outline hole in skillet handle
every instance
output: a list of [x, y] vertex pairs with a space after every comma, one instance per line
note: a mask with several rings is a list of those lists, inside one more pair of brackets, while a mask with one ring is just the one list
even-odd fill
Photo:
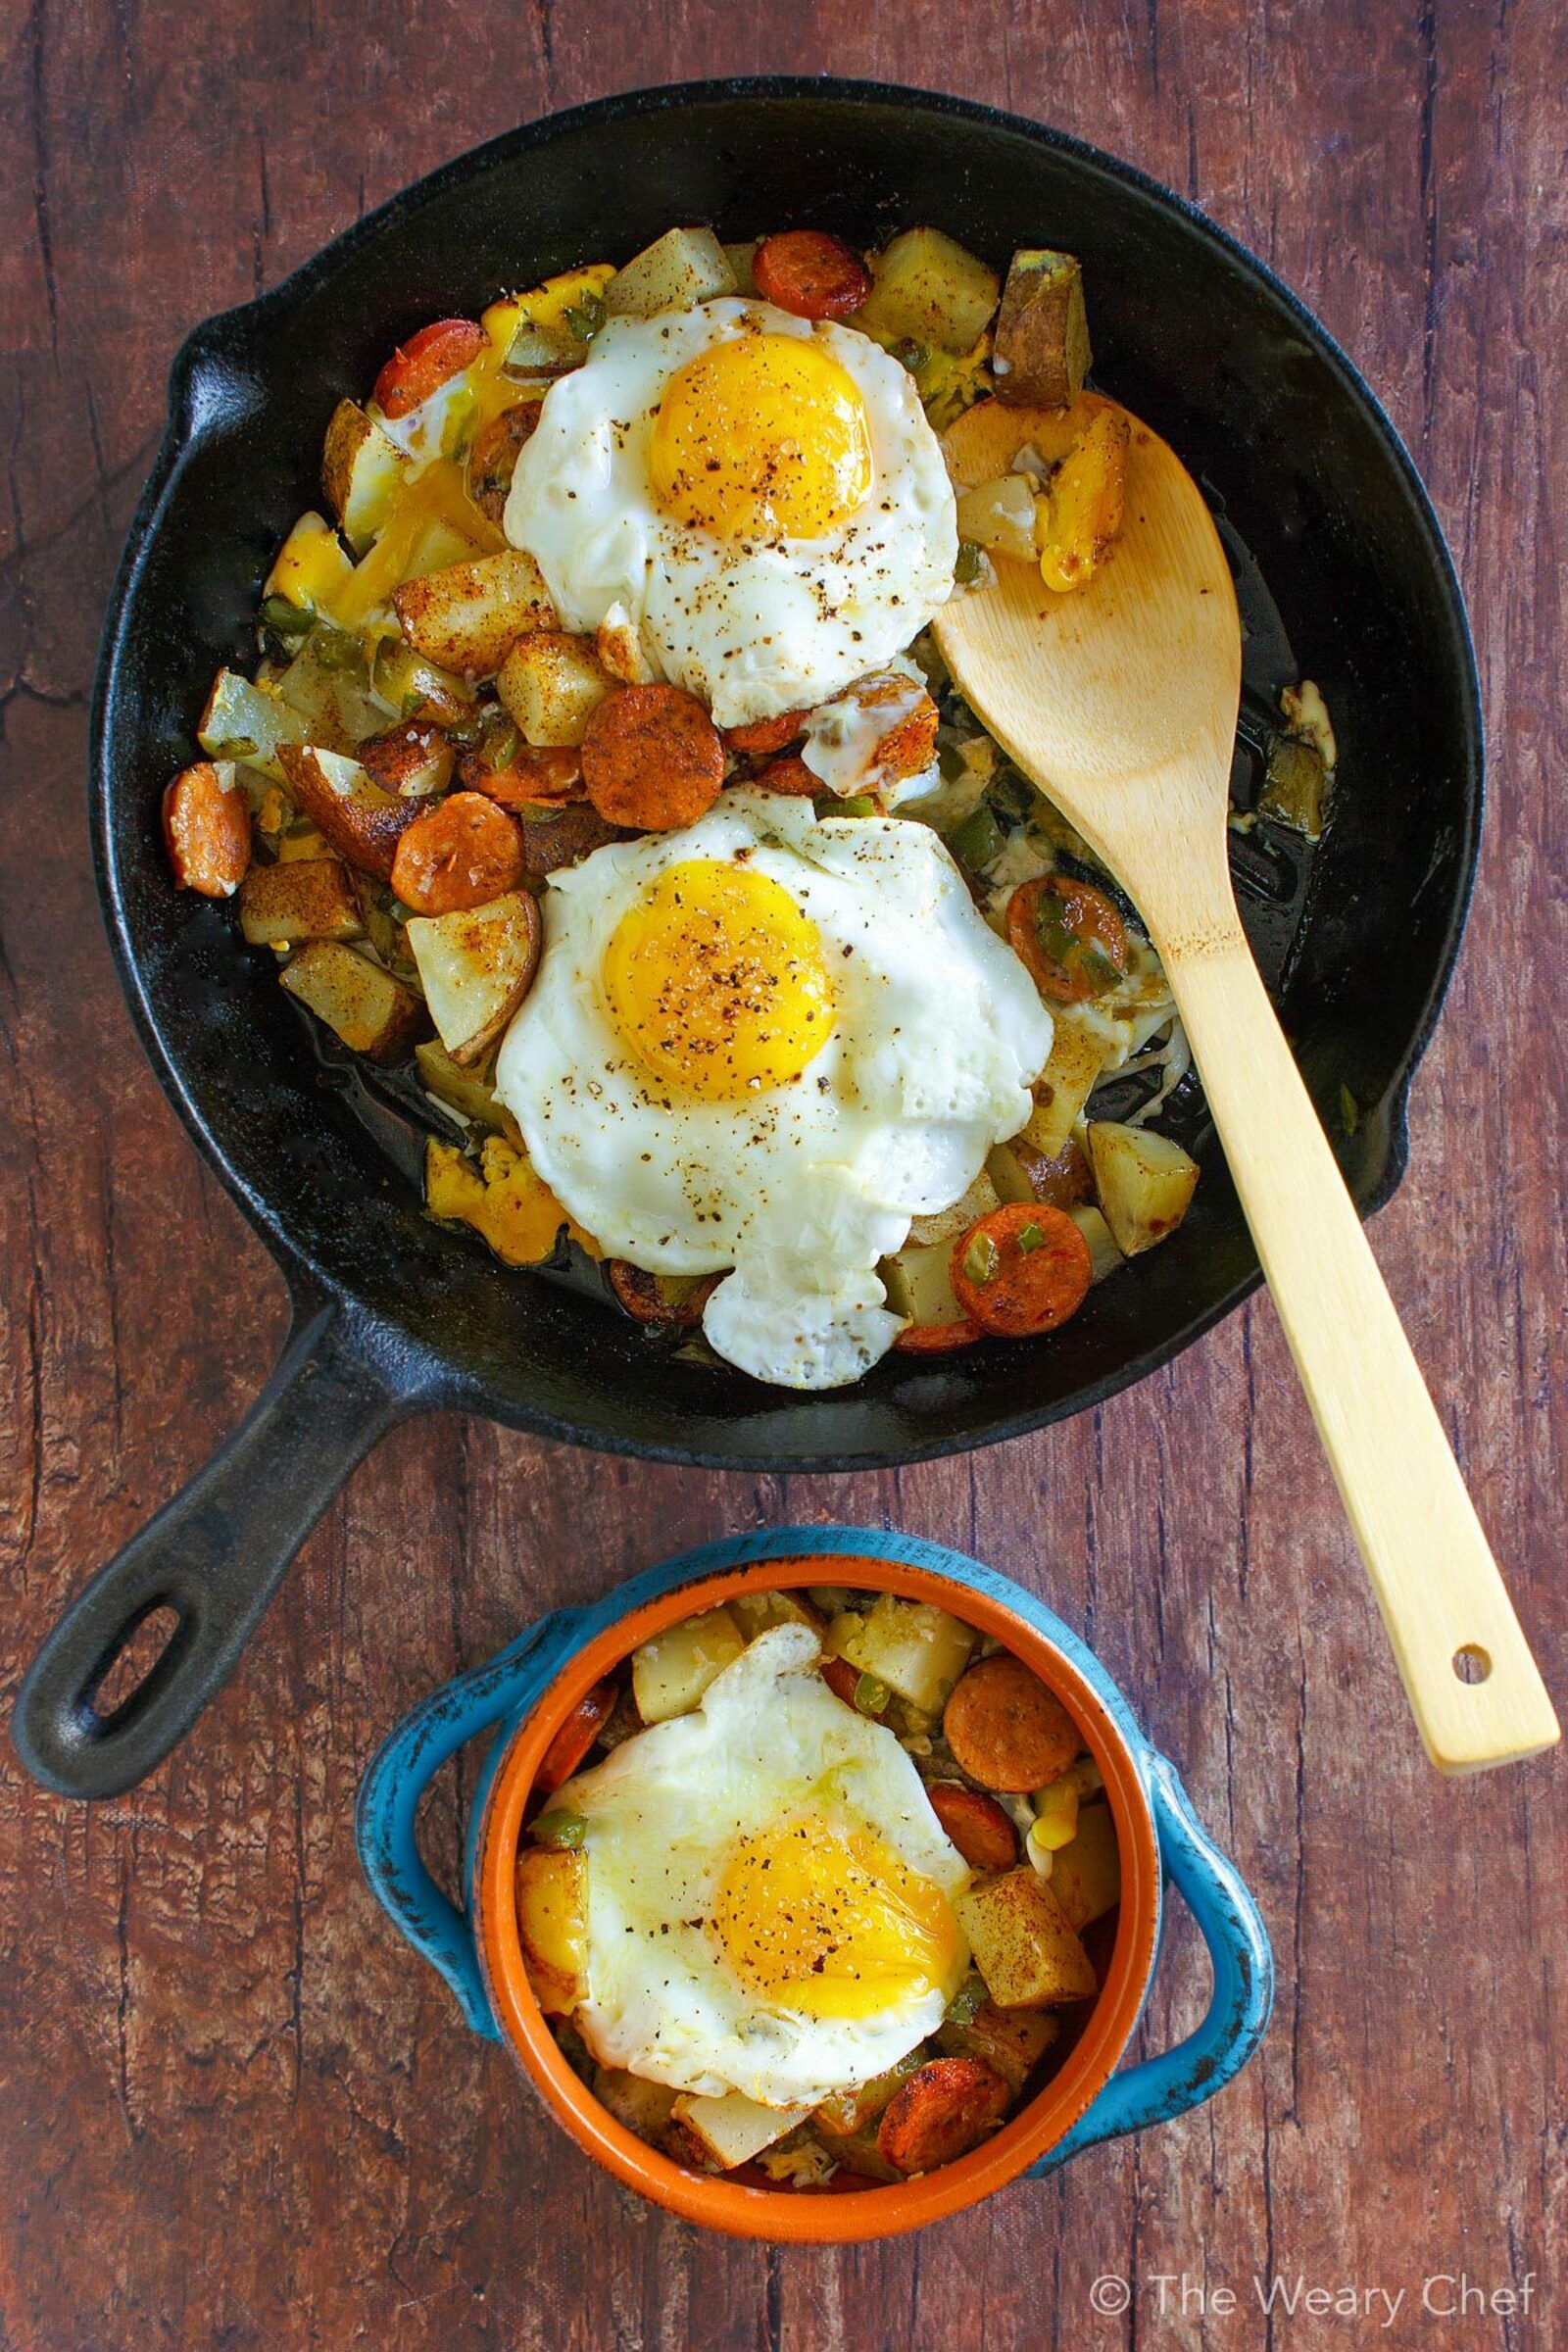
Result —
[[1456, 1650], [1451, 1661], [1453, 1673], [1461, 1683], [1472, 1686], [1483, 1684], [1489, 1679], [1493, 1666], [1491, 1655], [1485, 1647], [1478, 1643], [1464, 1643]]
[[82, 1707], [91, 1720], [83, 1729], [109, 1731], [123, 1725], [138, 1698], [149, 1704], [175, 1669], [189, 1634], [191, 1619], [172, 1596], [153, 1598], [130, 1617], [117, 1645], [111, 1647], [82, 1693]]

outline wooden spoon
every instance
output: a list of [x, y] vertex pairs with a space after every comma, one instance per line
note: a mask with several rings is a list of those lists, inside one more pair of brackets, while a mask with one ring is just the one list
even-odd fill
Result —
[[[1070, 595], [1046, 590], [1034, 565], [999, 558], [997, 584], [955, 599], [934, 623], [940, 649], [964, 699], [1019, 767], [1056, 806], [1132, 895], [1163, 961], [1274, 1300], [1378, 1599], [1420, 1732], [1435, 1765], [1447, 1774], [1479, 1770], [1549, 1747], [1560, 1729], [1414, 1357], [1256, 969], [1237, 913], [1227, 859], [1228, 790], [1242, 675], [1240, 622], [1229, 567], [1203, 498], [1170, 448], [1132, 418], [1124, 530], [1102, 569]], [[962, 416], [946, 437], [950, 467], [960, 490], [997, 477], [1024, 443], [1061, 432], [1061, 420], [991, 401]], [[1085, 394], [1082, 415], [1106, 404]]]

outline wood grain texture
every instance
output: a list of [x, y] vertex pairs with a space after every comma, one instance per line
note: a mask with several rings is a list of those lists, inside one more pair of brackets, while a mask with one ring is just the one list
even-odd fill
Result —
[[[1444, 1786], [1420, 1754], [1269, 1304], [1259, 1301], [1134, 1394], [1038, 1440], [896, 1475], [811, 1482], [695, 1475], [573, 1457], [484, 1425], [427, 1420], [390, 1438], [318, 1532], [235, 1684], [153, 1785], [85, 1813], [42, 1796], [0, 1745], [0, 2343], [10, 2352], [170, 2347], [773, 2348], [1396, 2343], [1516, 2347], [1568, 2341], [1566, 1777], [1560, 1761]], [[1445, 1022], [1414, 1092], [1411, 1175], [1373, 1235], [1549, 1679], [1565, 1655], [1565, 1152], [1562, 512], [1568, 511], [1566, 49], [1555, 0], [1300, 0], [1293, 8], [1226, 0], [905, 0], [904, 7], [545, 0], [484, 16], [427, 0], [371, 18], [341, 0], [214, 1], [200, 16], [140, 0], [38, 0], [0, 33], [0, 401], [9, 496], [0, 512], [0, 983], [7, 1089], [0, 1140], [1, 1700], [67, 1592], [186, 1475], [258, 1387], [281, 1336], [281, 1286], [166, 1109], [132, 1039], [95, 915], [82, 811], [85, 701], [100, 609], [160, 417], [168, 360], [192, 321], [271, 282], [370, 203], [518, 117], [638, 82], [763, 68], [892, 75], [1016, 105], [1123, 152], [1203, 204], [1294, 282], [1364, 368], [1412, 444], [1451, 536], [1478, 632], [1492, 746], [1490, 819], [1475, 916]], [[580, 2161], [391, 1935], [357, 1875], [350, 1827], [357, 1778], [382, 1731], [432, 1682], [495, 1647], [525, 1616], [691, 1541], [784, 1516], [884, 1519], [974, 1548], [1037, 1587], [1095, 1642], [1260, 1893], [1282, 1964], [1279, 2013], [1259, 2063], [1200, 2115], [903, 2244], [785, 2255], [703, 2238], [639, 2207]], [[1250, 2281], [1269, 2271], [1408, 2291], [1391, 2329], [1257, 2315]], [[1421, 2279], [1461, 2271], [1490, 2289], [1536, 2272], [1537, 2318], [1421, 2316]], [[1172, 1936], [1144, 2034], [1156, 2047], [1195, 2015], [1200, 1971], [1181, 1933]], [[1158, 2312], [1158, 2273], [1237, 2289], [1236, 2317]], [[467, 1773], [434, 1793], [430, 1834], [450, 1866]], [[1129, 2317], [1096, 2318], [1089, 2284], [1108, 2271], [1140, 2282]]]

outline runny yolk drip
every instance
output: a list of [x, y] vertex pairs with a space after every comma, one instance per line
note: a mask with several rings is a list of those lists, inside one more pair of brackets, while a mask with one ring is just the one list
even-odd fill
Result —
[[872, 477], [869, 424], [860, 392], [847, 369], [817, 343], [805, 338], [763, 332], [717, 343], [691, 360], [668, 381], [654, 427], [651, 464], [655, 493], [664, 511], [688, 524], [727, 538], [819, 539], [842, 524], [867, 497]]
[[964, 1958], [962, 1938], [943, 1889], [913, 1872], [872, 1830], [801, 1813], [739, 1840], [726, 1862], [712, 1910], [712, 1924], [727, 1958], [746, 1985], [772, 2004], [822, 2019], [866, 2017], [954, 1983]]
[[693, 858], [667, 868], [620, 920], [606, 950], [603, 977], [610, 1012], [619, 1037], [653, 1077], [689, 1095], [711, 1101], [737, 1101], [796, 1079], [822, 1049], [833, 1029], [832, 991], [816, 927], [781, 884], [754, 868]]

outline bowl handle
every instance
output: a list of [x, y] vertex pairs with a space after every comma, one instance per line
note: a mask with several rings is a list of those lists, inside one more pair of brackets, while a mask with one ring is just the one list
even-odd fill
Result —
[[[35, 1656], [18, 1694], [10, 1728], [18, 1753], [31, 1776], [57, 1793], [88, 1800], [123, 1792], [159, 1766], [224, 1684], [297, 1550], [364, 1455], [416, 1401], [357, 1348], [352, 1325], [336, 1306], [296, 1290], [294, 1321], [276, 1368], [250, 1412], [192, 1480], [72, 1599]], [[160, 1608], [171, 1611], [174, 1625], [157, 1657], [125, 1698], [104, 1716], [93, 1703], [114, 1663], [139, 1627]]]
[[419, 1853], [415, 1822], [423, 1792], [436, 1772], [464, 1744], [511, 1713], [528, 1706], [573, 1642], [583, 1610], [570, 1608], [545, 1616], [490, 1660], [430, 1693], [383, 1742], [367, 1771], [357, 1803], [356, 1832], [362, 1865], [372, 1891], [400, 1932], [448, 1984], [472, 2031], [488, 2038], [500, 2037], [479, 1968], [470, 1919], [436, 1885]]
[[1207, 2101], [1239, 2072], [1258, 2043], [1268, 2020], [1274, 1993], [1274, 1958], [1258, 1907], [1236, 1870], [1205, 1833], [1172, 1765], [1157, 1754], [1151, 1759], [1151, 1786], [1156, 1833], [1165, 1874], [1182, 1895], [1199, 1927], [1210, 1957], [1214, 1984], [1207, 2013], [1196, 2031], [1177, 2046], [1112, 2077], [1081, 2119], [1030, 2173], [1038, 2179], [1092, 2145], [1170, 2120]]

